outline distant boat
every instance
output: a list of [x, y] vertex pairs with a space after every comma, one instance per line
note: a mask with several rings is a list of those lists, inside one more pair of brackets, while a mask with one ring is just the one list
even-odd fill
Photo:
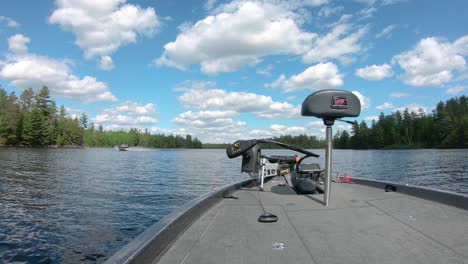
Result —
[[121, 151], [127, 151], [129, 147], [127, 144], [122, 144], [118, 146], [120, 152]]

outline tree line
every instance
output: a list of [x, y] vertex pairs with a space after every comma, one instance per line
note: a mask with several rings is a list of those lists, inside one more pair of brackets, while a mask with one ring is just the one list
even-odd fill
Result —
[[[347, 130], [337, 132], [333, 139], [333, 144], [335, 148], [342, 149], [385, 149], [408, 148], [468, 148], [468, 105], [466, 96], [461, 96], [450, 99], [445, 102], [439, 102], [431, 114], [426, 114], [420, 109], [417, 113], [407, 110], [394, 112], [388, 115], [381, 113], [377, 120], [373, 120], [370, 128], [364, 120], [359, 123], [355, 121], [352, 126], [350, 134]], [[298, 136], [284, 135], [277, 137], [270, 138], [270, 139], [307, 149], [325, 148], [327, 141], [303, 134]], [[229, 144], [204, 144], [204, 148], [226, 148]], [[262, 148], [279, 148], [278, 146], [271, 144], [263, 144]]]
[[431, 114], [426, 114], [421, 109], [418, 113], [410, 112], [406, 108], [403, 112], [397, 111], [388, 115], [381, 113], [377, 120], [372, 121], [370, 128], [365, 121], [358, 123], [356, 122], [352, 125], [351, 134], [346, 131], [341, 131], [335, 134], [334, 139], [334, 147], [344, 149], [372, 149], [395, 148], [468, 148], [468, 105], [466, 96], [461, 96], [450, 99], [445, 102], [439, 102]]
[[184, 137], [177, 135], [153, 135], [146, 131], [142, 132], [133, 127], [129, 132], [122, 131], [105, 131], [101, 124], [96, 128], [93, 123], [88, 124], [88, 118], [86, 114], [73, 118], [67, 115], [65, 107], [57, 108], [56, 103], [50, 99], [50, 93], [48, 88], [44, 87], [36, 93], [31, 88], [23, 90], [19, 98], [14, 92], [8, 93], [0, 86], [0, 145], [19, 146], [33, 146], [37, 147], [54, 146], [81, 147], [85, 146], [92, 147], [111, 147], [122, 144], [127, 144], [131, 146], [136, 146], [160, 148], [202, 148], [202, 142], [188, 134]]

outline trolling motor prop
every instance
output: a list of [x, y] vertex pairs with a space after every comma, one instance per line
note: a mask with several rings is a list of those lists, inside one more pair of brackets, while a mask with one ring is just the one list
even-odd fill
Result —
[[339, 118], [348, 117], [355, 117], [359, 116], [361, 109], [361, 105], [358, 97], [349, 91], [330, 89], [328, 90], [324, 90], [318, 91], [308, 96], [303, 102], [301, 112], [302, 116], [312, 116], [323, 119], [324, 125], [326, 125], [326, 139], [327, 143], [326, 154], [326, 174], [324, 196], [324, 202], [325, 206], [328, 206], [330, 202], [331, 186], [331, 174], [332, 152], [332, 127], [334, 124], [335, 120], [339, 120]]

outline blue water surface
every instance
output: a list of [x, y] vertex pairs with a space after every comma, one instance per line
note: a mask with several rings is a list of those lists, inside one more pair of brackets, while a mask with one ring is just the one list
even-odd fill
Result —
[[[240, 174], [240, 159], [229, 160], [223, 150], [179, 150], [135, 149], [122, 153], [114, 149], [54, 149], [0, 148], [0, 263], [101, 263], [136, 236], [178, 207], [198, 196], [227, 184], [246, 179], [245, 175]], [[333, 157], [333, 174], [346, 172], [353, 177], [363, 177], [405, 183], [468, 194], [468, 150], [335, 150]], [[267, 154], [287, 154], [292, 152], [282, 150], [265, 150]], [[324, 150], [313, 150], [322, 156], [315, 162], [324, 163]]]

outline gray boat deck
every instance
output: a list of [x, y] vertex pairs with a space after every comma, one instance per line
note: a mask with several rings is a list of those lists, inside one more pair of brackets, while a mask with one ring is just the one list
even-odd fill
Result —
[[[288, 186], [277, 186], [284, 181], [282, 177], [277, 177], [265, 184], [265, 192], [257, 192], [255, 188], [243, 188], [232, 194], [240, 199], [224, 199], [205, 213], [181, 235], [161, 258], [158, 263], [194, 263], [198, 264], [243, 263], [357, 263], [424, 263], [468, 263], [468, 211], [395, 192], [385, 192], [384, 190], [357, 184], [332, 183], [331, 207], [326, 208], [321, 203], [323, 195], [298, 195]], [[259, 197], [267, 210], [280, 218], [277, 223], [258, 223], [257, 218], [263, 212], [258, 202]], [[282, 249], [274, 247], [274, 243], [282, 243], [286, 246]]]

